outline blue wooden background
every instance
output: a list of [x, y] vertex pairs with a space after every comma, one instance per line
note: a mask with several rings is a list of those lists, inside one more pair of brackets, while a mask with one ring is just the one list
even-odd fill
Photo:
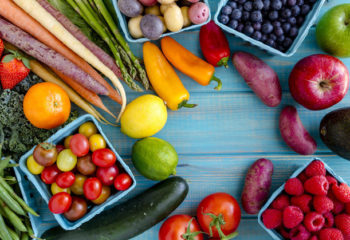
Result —
[[[223, 89], [219, 92], [213, 90], [214, 85], [204, 87], [197, 84], [189, 78], [179, 74], [184, 84], [191, 94], [191, 103], [197, 103], [199, 107], [192, 109], [182, 109], [176, 112], [169, 111], [168, 121], [163, 130], [156, 135], [170, 142], [176, 149], [179, 155], [179, 165], [177, 169], [177, 175], [184, 177], [189, 183], [190, 191], [184, 203], [173, 214], [190, 214], [194, 215], [198, 204], [205, 196], [215, 192], [227, 192], [239, 200], [244, 183], [245, 174], [250, 165], [258, 158], [269, 158], [274, 164], [272, 192], [286, 180], [292, 172], [307, 161], [316, 156], [321, 158], [341, 176], [350, 183], [350, 162], [333, 155], [321, 141], [318, 134], [319, 122], [326, 113], [337, 108], [350, 105], [350, 98], [348, 94], [343, 101], [332, 108], [324, 111], [310, 111], [298, 105], [291, 97], [288, 87], [288, 76], [295, 63], [302, 58], [309, 55], [323, 52], [317, 46], [315, 38], [315, 30], [313, 26], [308, 36], [296, 54], [290, 58], [284, 58], [271, 56], [231, 35], [227, 35], [232, 52], [239, 50], [251, 52], [266, 61], [279, 75], [283, 90], [283, 97], [281, 105], [277, 108], [270, 108], [261, 103], [239, 75], [230, 62], [229, 69], [218, 68], [216, 75], [223, 80]], [[288, 104], [296, 106], [298, 110], [302, 121], [306, 128], [317, 141], [318, 145], [316, 154], [312, 156], [300, 156], [287, 147], [281, 138], [278, 128], [278, 120], [281, 109]], [[131, 147], [134, 141], [120, 133], [119, 129], [106, 126], [105, 132], [119, 153], [132, 168], [137, 178], [137, 187], [131, 195], [137, 194], [155, 183], [144, 178], [133, 168], [130, 158]], [[237, 239], [245, 239], [260, 240], [271, 239], [267, 233], [258, 226], [256, 216], [248, 215], [243, 212], [242, 218]], [[196, 54], [201, 56], [198, 39], [198, 31], [175, 34], [175, 39]], [[161, 223], [134, 239], [135, 240], [158, 240], [158, 231]], [[54, 223], [49, 216], [45, 219], [48, 210], [46, 206], [39, 210], [44, 218], [43, 228], [51, 227]], [[326, 3], [323, 8], [320, 17], [329, 8], [338, 4], [348, 2], [348, 0], [334, 0]], [[142, 56], [142, 44], [132, 44], [132, 49], [137, 56]], [[132, 100], [141, 94], [127, 90], [128, 101]], [[218, 0], [210, 0], [212, 13], [216, 12]], [[115, 104], [105, 99], [108, 106], [117, 110]], [[350, 59], [342, 59], [346, 64], [350, 69]]]

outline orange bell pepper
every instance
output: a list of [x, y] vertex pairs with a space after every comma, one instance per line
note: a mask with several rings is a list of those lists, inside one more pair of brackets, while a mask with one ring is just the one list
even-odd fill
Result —
[[177, 75], [175, 71], [166, 59], [159, 48], [154, 44], [150, 42], [146, 42], [143, 46], [143, 55], [145, 67], [150, 81], [153, 88], [159, 97], [163, 99], [168, 107], [172, 110], [176, 111], [182, 107], [192, 108], [196, 106], [195, 104], [189, 104], [187, 103], [189, 99], [190, 95], [189, 93], [182, 83], [180, 79]]
[[170, 63], [181, 72], [190, 77], [201, 85], [205, 86], [209, 85], [211, 81], [215, 81], [219, 83], [215, 89], [220, 91], [222, 86], [221, 80], [214, 76], [215, 70], [214, 66], [213, 66], [195, 55], [185, 48], [171, 37], [164, 37], [161, 41], [161, 47], [164, 54]]

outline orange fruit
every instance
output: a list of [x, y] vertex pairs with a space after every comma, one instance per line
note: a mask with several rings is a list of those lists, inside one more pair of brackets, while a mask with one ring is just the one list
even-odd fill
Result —
[[69, 117], [71, 109], [71, 105], [70, 100], [66, 92], [59, 86], [55, 84], [48, 82], [34, 84], [28, 91], [25, 96], [23, 102], [23, 110], [26, 117], [35, 127], [45, 129], [50, 129], [55, 128], [61, 125], [66, 122]]

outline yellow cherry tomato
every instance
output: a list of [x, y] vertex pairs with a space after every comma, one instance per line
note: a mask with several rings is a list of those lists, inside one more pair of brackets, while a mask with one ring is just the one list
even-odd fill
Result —
[[70, 141], [72, 137], [72, 135], [71, 135], [67, 137], [66, 137], [64, 141], [64, 147], [67, 149], [71, 148], [70, 147]]
[[66, 150], [62, 150], [58, 155], [56, 164], [57, 164], [58, 169], [64, 172], [66, 172], [70, 171], [74, 169], [77, 163], [77, 156], [73, 154], [71, 150], [69, 149], [64, 149]]
[[102, 188], [102, 191], [99, 197], [91, 202], [95, 203], [93, 204], [99, 205], [105, 202], [111, 194], [111, 190], [110, 187], [104, 185]]
[[84, 135], [88, 138], [94, 134], [95, 134], [97, 133], [97, 129], [94, 123], [90, 122], [87, 122], [83, 124], [79, 127], [79, 133]]
[[56, 183], [52, 183], [54, 184], [51, 184], [51, 191], [53, 195], [54, 195], [61, 192], [65, 192], [69, 194], [71, 193], [71, 192], [70, 188], [60, 188]]
[[28, 157], [27, 162], [27, 167], [31, 174], [32, 173], [33, 175], [37, 175], [39, 174], [43, 171], [45, 167], [37, 163], [32, 155]]
[[83, 187], [84, 184], [87, 178], [87, 177], [81, 174], [76, 174], [75, 178], [75, 182], [74, 183], [70, 188], [72, 192], [76, 195], [82, 195], [84, 194]]
[[95, 134], [93, 135], [89, 138], [90, 150], [93, 152], [99, 149], [107, 148], [106, 147], [106, 142], [102, 135], [100, 134]]

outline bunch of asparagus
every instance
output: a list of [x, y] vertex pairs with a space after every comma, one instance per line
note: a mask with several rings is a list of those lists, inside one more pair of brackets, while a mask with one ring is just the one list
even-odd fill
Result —
[[134, 90], [139, 91], [143, 91], [141, 87], [134, 82], [134, 79], [140, 82], [147, 91], [150, 87], [145, 69], [141, 65], [139, 60], [132, 52], [128, 44], [120, 32], [117, 26], [117, 19], [112, 17], [106, 6], [104, 0], [66, 0], [74, 9], [108, 45], [113, 55], [117, 65], [120, 69], [124, 79], [128, 86]]

